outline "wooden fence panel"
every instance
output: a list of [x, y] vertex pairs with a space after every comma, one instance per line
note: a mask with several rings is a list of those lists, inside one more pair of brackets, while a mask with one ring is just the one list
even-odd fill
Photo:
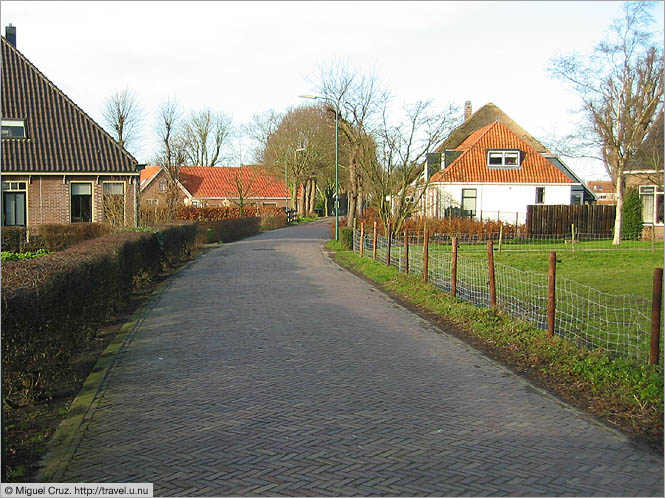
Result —
[[563, 235], [571, 233], [571, 225], [575, 224], [575, 233], [610, 236], [612, 232], [616, 210], [616, 206], [608, 205], [590, 205], [531, 205], [527, 206], [526, 228], [529, 235]]

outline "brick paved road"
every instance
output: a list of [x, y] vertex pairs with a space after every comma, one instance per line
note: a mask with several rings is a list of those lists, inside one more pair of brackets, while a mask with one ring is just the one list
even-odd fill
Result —
[[103, 398], [62, 481], [69, 482], [155, 482], [155, 495], [320, 495], [585, 495], [663, 495], [663, 458], [634, 448], [623, 438], [549, 398], [457, 340], [437, 333], [430, 325], [324, 258], [319, 245], [328, 232], [327, 225], [313, 224], [270, 232], [213, 250], [182, 272], [154, 305], [113, 372]]

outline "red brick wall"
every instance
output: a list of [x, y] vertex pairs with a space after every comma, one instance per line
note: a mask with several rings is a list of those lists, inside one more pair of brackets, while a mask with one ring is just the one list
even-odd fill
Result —
[[33, 175], [30, 182], [27, 176], [5, 175], [1, 176], [3, 181], [27, 181], [27, 223], [29, 227], [51, 223], [70, 223], [70, 182], [91, 182], [93, 187], [93, 222], [103, 222], [102, 182], [111, 181], [123, 182], [125, 186], [125, 225], [130, 226], [135, 226], [134, 201], [134, 185], [131, 177], [121, 176], [107, 176], [99, 177], [99, 184], [96, 176], [86, 176], [70, 175], [66, 177], [66, 183], [63, 183], [63, 176], [57, 175]]

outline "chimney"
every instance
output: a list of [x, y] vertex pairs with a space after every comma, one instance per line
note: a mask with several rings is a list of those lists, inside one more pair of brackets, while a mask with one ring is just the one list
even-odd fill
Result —
[[465, 102], [464, 115], [464, 119], [465, 121], [469, 119], [471, 117], [472, 113], [472, 108], [471, 101], [467, 101]]
[[10, 23], [6, 28], [6, 32], [5, 37], [8, 42], [15, 48], [16, 48], [16, 27], [14, 26]]

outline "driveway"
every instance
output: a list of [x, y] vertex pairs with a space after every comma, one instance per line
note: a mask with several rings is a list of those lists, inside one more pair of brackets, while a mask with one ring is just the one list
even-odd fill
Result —
[[337, 496], [506, 495], [663, 496], [663, 457], [632, 446], [624, 437], [546, 395], [460, 341], [446, 335], [325, 257], [320, 245], [330, 235], [327, 223], [314, 223], [273, 231], [211, 250], [178, 275], [148, 309], [129, 346], [119, 355], [97, 407], [61, 482], [154, 482], [155, 496], [215, 496], [242, 495]]

